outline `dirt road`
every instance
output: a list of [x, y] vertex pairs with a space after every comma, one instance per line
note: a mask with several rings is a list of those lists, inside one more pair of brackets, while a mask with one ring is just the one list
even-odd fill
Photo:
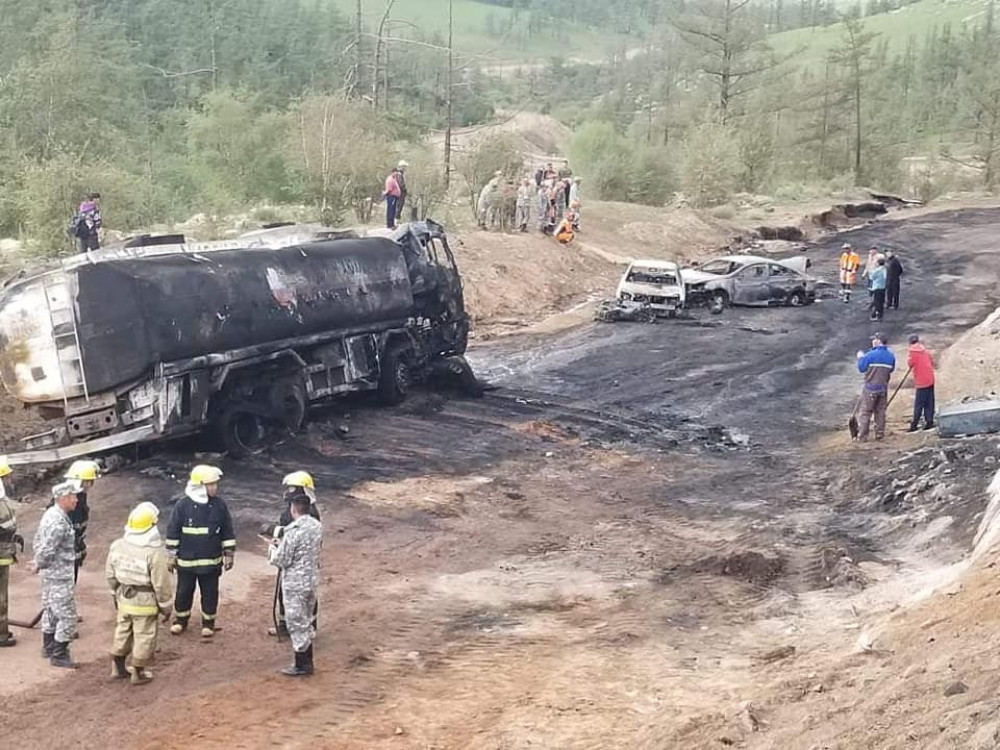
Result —
[[[851, 446], [842, 428], [859, 387], [853, 357], [876, 327], [887, 332], [901, 359], [911, 329], [937, 349], [996, 308], [1000, 211], [980, 210], [875, 225], [851, 233], [852, 243], [896, 249], [906, 265], [901, 310], [877, 326], [868, 323], [863, 304], [826, 300], [805, 309], [736, 310], [656, 325], [585, 326], [555, 336], [506, 338], [477, 347], [472, 357], [478, 371], [500, 388], [477, 401], [426, 394], [393, 411], [365, 408], [317, 415], [307, 434], [246, 462], [225, 462], [224, 494], [236, 515], [241, 547], [235, 571], [223, 578], [222, 633], [210, 644], [164, 635], [155, 682], [136, 690], [109, 682], [104, 657], [112, 611], [99, 579], [104, 550], [134, 502], [147, 496], [166, 506], [192, 456], [165, 452], [104, 479], [92, 495], [92, 553], [81, 590], [85, 620], [76, 650], [86, 663], [74, 674], [55, 674], [37, 658], [38, 633], [25, 634], [0, 683], [0, 730], [8, 746], [258, 748], [446, 748], [887, 747], [897, 735], [891, 723], [858, 736], [849, 716], [832, 709], [830, 688], [892, 670], [889, 656], [843, 667], [856, 639], [880, 613], [904, 604], [967, 549], [984, 504], [984, 456], [997, 450], [992, 439], [967, 441], [941, 452], [932, 436], [892, 434], [884, 445]], [[273, 588], [254, 530], [278, 513], [279, 476], [299, 467], [315, 473], [326, 530], [316, 677], [297, 683], [275, 674], [289, 651], [265, 635]], [[899, 493], [894, 472], [908, 461], [940, 477], [940, 496]], [[832, 280], [841, 237], [809, 249], [816, 274]], [[18, 570], [13, 591], [19, 613], [31, 608], [38, 583]], [[23, 525], [33, 532], [39, 501], [23, 509]], [[349, 439], [338, 439], [336, 425], [349, 424]]]

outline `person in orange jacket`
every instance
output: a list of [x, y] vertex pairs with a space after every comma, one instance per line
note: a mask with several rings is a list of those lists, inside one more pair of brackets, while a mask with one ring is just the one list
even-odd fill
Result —
[[839, 265], [840, 273], [839, 281], [841, 285], [840, 296], [844, 303], [849, 303], [853, 285], [855, 284], [858, 270], [861, 262], [860, 256], [849, 243], [845, 243], [842, 247], [842, 252]]
[[934, 426], [935, 396], [934, 392], [935, 376], [933, 360], [931, 354], [921, 343], [917, 334], [911, 334], [909, 338], [908, 357], [908, 366], [912, 369], [915, 387], [915, 397], [913, 414], [908, 432], [916, 432], [922, 414], [924, 421], [924, 430], [931, 430]]
[[564, 217], [557, 227], [554, 234], [556, 241], [563, 245], [567, 245], [571, 243], [575, 237], [575, 233], [573, 228], [574, 214], [570, 211], [566, 211]]

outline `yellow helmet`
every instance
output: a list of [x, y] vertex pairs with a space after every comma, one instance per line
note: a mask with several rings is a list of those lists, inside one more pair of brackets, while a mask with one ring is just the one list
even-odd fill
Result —
[[129, 514], [126, 527], [126, 531], [130, 531], [138, 533], [142, 533], [155, 526], [158, 521], [159, 511], [157, 507], [151, 502], [142, 502], [133, 509]]
[[216, 467], [208, 465], [197, 465], [192, 470], [190, 476], [190, 483], [196, 485], [202, 485], [215, 484], [221, 479], [223, 472]]
[[65, 474], [63, 479], [70, 479], [80, 481], [93, 481], [98, 478], [99, 468], [98, 464], [94, 461], [90, 460], [79, 460], [73, 462]]
[[6, 455], [0, 455], [0, 478], [8, 476], [12, 474], [12, 469], [9, 463], [9, 461]]
[[285, 476], [282, 481], [283, 486], [290, 487], [298, 487], [311, 490], [315, 489], [314, 481], [310, 474], [304, 471], [297, 471]]

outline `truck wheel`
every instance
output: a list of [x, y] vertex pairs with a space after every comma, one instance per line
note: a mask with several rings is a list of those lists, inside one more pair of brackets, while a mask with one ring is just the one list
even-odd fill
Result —
[[240, 409], [235, 408], [225, 412], [218, 420], [217, 428], [222, 440], [224, 448], [229, 455], [238, 458], [244, 457], [262, 448], [266, 443], [266, 430], [260, 416]]
[[298, 432], [302, 427], [306, 418], [308, 403], [304, 384], [300, 378], [287, 378], [277, 382], [272, 386], [270, 394], [270, 407], [275, 419], [290, 432]]
[[710, 298], [708, 307], [711, 314], [721, 314], [724, 310], [728, 303], [728, 295], [723, 291], [717, 291], [712, 293]]
[[411, 387], [412, 375], [409, 365], [405, 359], [410, 347], [403, 345], [386, 347], [382, 361], [378, 387], [379, 398], [384, 404], [393, 405], [401, 403], [407, 396]]

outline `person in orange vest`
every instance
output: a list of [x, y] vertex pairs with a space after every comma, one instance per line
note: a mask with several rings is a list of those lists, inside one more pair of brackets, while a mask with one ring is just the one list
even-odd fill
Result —
[[555, 238], [561, 245], [567, 245], [571, 243], [575, 237], [575, 233], [573, 228], [574, 214], [567, 210], [564, 217], [555, 230]]
[[840, 296], [844, 303], [849, 303], [853, 285], [856, 281], [857, 274], [861, 260], [859, 255], [848, 242], [842, 246], [842, 252], [839, 265], [840, 273], [840, 283], [841, 285]]

